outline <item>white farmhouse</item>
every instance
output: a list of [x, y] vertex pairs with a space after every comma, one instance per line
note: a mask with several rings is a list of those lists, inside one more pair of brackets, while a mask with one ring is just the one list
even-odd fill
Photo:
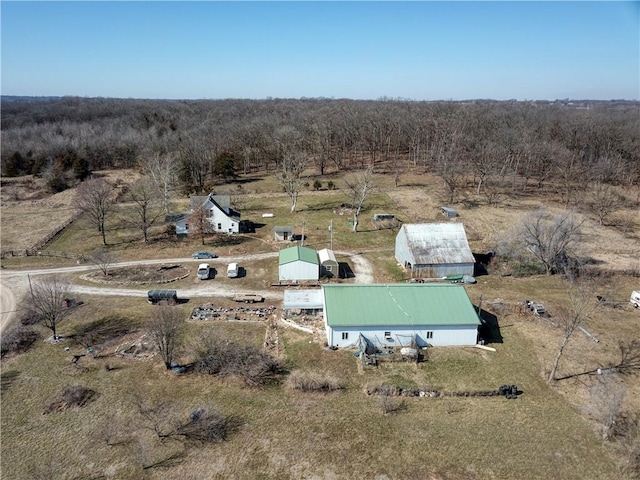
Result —
[[210, 194], [206, 196], [192, 196], [190, 199], [190, 212], [184, 213], [173, 218], [177, 236], [189, 234], [188, 222], [190, 213], [194, 211], [197, 207], [203, 206], [209, 213], [208, 219], [212, 226], [212, 231], [231, 234], [240, 232], [240, 213], [234, 210], [230, 206], [230, 197], [227, 195], [216, 195]]

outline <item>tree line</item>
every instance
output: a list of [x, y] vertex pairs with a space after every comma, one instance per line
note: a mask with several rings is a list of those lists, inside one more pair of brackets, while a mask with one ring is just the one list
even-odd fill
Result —
[[640, 185], [640, 103], [627, 101], [595, 102], [520, 102], [514, 101], [424, 102], [384, 99], [367, 101], [343, 99], [198, 100], [182, 101], [63, 97], [57, 98], [2, 97], [2, 136], [1, 157], [3, 177], [30, 174], [45, 176], [56, 192], [84, 179], [94, 170], [121, 168], [149, 168], [149, 164], [167, 164], [185, 191], [205, 192], [214, 184], [233, 180], [239, 173], [279, 173], [297, 163], [316, 175], [373, 168], [376, 173], [388, 172], [390, 163], [396, 175], [411, 167], [440, 175], [452, 202], [469, 182], [490, 201], [501, 190], [517, 192], [546, 185], [552, 179], [564, 201], [569, 205], [585, 183], [603, 185]]

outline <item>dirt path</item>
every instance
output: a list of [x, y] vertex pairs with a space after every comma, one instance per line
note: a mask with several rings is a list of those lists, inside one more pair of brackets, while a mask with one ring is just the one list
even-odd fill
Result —
[[[22, 270], [0, 270], [0, 332], [9, 325], [15, 315], [17, 307], [28, 290], [29, 276], [73, 273], [97, 270], [95, 265], [80, 265], [78, 266], [54, 268]], [[148, 287], [143, 290], [111, 287], [107, 285], [94, 287], [78, 285], [72, 285], [70, 290], [74, 293], [95, 295], [147, 297]], [[341, 255], [349, 256], [353, 263], [356, 283], [373, 283], [373, 271], [371, 263], [360, 255], [350, 252], [335, 252]], [[273, 300], [282, 299], [283, 294], [281, 290], [250, 290], [238, 286], [216, 285], [216, 294], [228, 296], [238, 293], [254, 293]], [[119, 267], [150, 264], [179, 263], [197, 263], [202, 261], [190, 258], [168, 258], [114, 263], [112, 267]], [[204, 285], [199, 287], [194, 287], [180, 290], [180, 295], [186, 297], [204, 297], [211, 296], [211, 286]], [[278, 251], [234, 257], [234, 260], [245, 262], [277, 257]], [[208, 261], [213, 264], [225, 264], [230, 259], [216, 258]]]

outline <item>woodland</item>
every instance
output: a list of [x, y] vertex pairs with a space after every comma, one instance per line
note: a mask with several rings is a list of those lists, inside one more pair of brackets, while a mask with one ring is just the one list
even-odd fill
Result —
[[129, 168], [169, 170], [184, 193], [211, 191], [214, 185], [231, 181], [239, 175], [279, 172], [292, 162], [316, 176], [372, 168], [377, 173], [393, 173], [397, 177], [405, 171], [419, 169], [442, 178], [450, 203], [455, 202], [462, 188], [472, 185], [477, 194], [485, 195], [490, 204], [501, 194], [531, 193], [551, 183], [565, 206], [576, 204], [586, 185], [595, 197], [608, 195], [608, 186], [640, 187], [640, 103], [631, 101], [511, 101], [423, 102], [389, 99], [365, 101], [319, 98], [247, 100], [153, 100], [65, 97], [2, 97], [1, 141], [2, 176], [7, 177], [33, 174], [46, 178], [51, 191], [62, 191], [87, 177], [94, 170]]

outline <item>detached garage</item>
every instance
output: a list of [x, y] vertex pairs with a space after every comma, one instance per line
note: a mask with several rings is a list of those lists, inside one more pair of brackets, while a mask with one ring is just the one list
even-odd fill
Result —
[[414, 340], [420, 346], [462, 346], [475, 345], [477, 341], [477, 332], [480, 321], [463, 285], [443, 284], [444, 283], [420, 284], [379, 284], [323, 285], [324, 299], [323, 313], [328, 345], [338, 347], [351, 347], [357, 345], [361, 334], [369, 343], [379, 347], [390, 346], [410, 346]]
[[395, 255], [398, 262], [410, 273], [412, 278], [440, 278], [455, 275], [473, 275], [475, 259], [469, 246], [464, 228], [461, 223], [439, 223], [435, 224], [404, 224], [396, 236]]
[[301, 246], [295, 246], [280, 250], [279, 255], [279, 281], [306, 281], [310, 280], [317, 281], [319, 278], [319, 261], [317, 252], [313, 249]]

